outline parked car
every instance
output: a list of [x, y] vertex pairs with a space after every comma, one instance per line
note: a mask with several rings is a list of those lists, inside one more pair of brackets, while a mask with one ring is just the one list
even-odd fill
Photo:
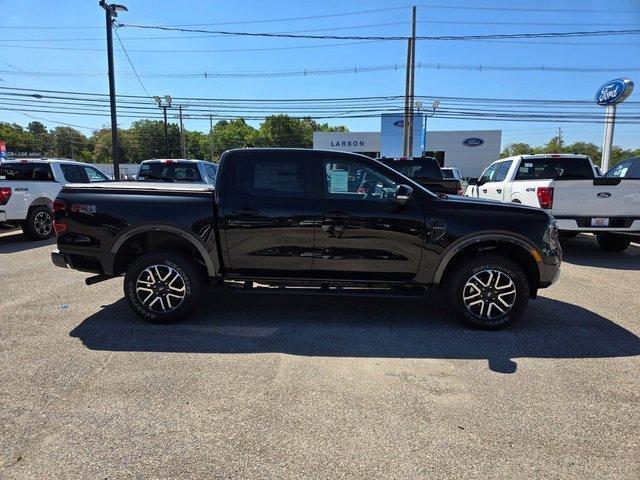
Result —
[[441, 167], [441, 171], [444, 179], [455, 179], [460, 181], [461, 185], [462, 192], [466, 191], [468, 184], [467, 180], [463, 177], [461, 172], [458, 168], [454, 167]]
[[42, 240], [53, 236], [53, 218], [52, 207], [53, 201], [64, 183], [87, 183], [108, 181], [107, 177], [96, 168], [86, 164], [66, 159], [34, 159], [8, 160], [0, 163], [0, 224], [5, 227], [16, 226], [20, 225], [25, 235], [34, 240]]
[[574, 236], [581, 232], [595, 233], [600, 246], [606, 251], [622, 251], [629, 246], [632, 234], [640, 233], [640, 182], [634, 179], [597, 177], [594, 165], [588, 156], [569, 154], [538, 154], [505, 158], [491, 164], [483, 173], [476, 185], [467, 187], [466, 195], [476, 197], [535, 206], [548, 210], [555, 218], [562, 235], [566, 237]]
[[429, 157], [400, 157], [394, 158], [382, 157], [377, 160], [399, 172], [434, 193], [461, 195], [464, 193], [461, 181], [457, 179], [448, 179], [444, 177], [439, 164], [435, 158]]
[[193, 159], [153, 159], [143, 161], [136, 177], [136, 181], [159, 182], [203, 183], [212, 185], [215, 183], [218, 167], [218, 165], [208, 161]]
[[636, 179], [640, 179], [640, 157], [635, 157], [624, 160], [613, 167], [605, 173], [604, 177], [609, 178], [617, 178]]
[[[350, 287], [422, 290], [443, 287], [460, 318], [473, 325], [490, 329], [505, 326], [519, 317], [540, 288], [546, 288], [558, 279], [561, 254], [554, 219], [545, 211], [528, 207], [476, 200], [458, 196], [437, 196], [377, 161], [361, 155], [331, 151], [292, 149], [241, 149], [223, 153], [215, 188], [205, 185], [144, 183], [140, 182], [65, 186], [54, 203], [58, 249], [52, 253], [53, 264], [98, 274], [86, 280], [90, 284], [124, 274], [124, 294], [135, 313], [152, 322], [170, 322], [184, 317], [203, 296], [203, 278], [219, 282], [286, 286], [301, 285], [331, 292]], [[376, 188], [364, 193], [355, 179], [358, 175], [376, 179]]]

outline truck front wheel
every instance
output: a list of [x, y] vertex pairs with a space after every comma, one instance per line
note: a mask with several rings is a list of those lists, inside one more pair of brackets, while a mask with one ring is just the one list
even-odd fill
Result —
[[201, 275], [195, 262], [187, 256], [177, 252], [152, 252], [137, 258], [127, 270], [124, 281], [124, 293], [130, 305], [137, 315], [146, 320], [155, 323], [170, 323], [181, 319], [193, 311], [196, 306], [201, 286]]
[[453, 269], [448, 276], [447, 285], [450, 302], [457, 312], [460, 319], [471, 326], [486, 329], [495, 329], [505, 327], [519, 318], [526, 308], [529, 298], [529, 284], [526, 276], [520, 267], [514, 262], [508, 258], [493, 254], [483, 254], [465, 259], [454, 265]]
[[620, 252], [626, 249], [630, 244], [631, 240], [629, 236], [618, 234], [610, 233], [606, 233], [597, 233], [597, 236], [596, 236], [598, 243], [603, 250], [611, 252]]

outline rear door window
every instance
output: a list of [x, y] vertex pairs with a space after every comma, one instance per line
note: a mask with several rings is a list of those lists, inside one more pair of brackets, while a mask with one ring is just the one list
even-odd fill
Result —
[[202, 182], [202, 178], [199, 172], [198, 167], [195, 163], [187, 162], [150, 162], [142, 164], [138, 176], [138, 181], [169, 182], [192, 183], [198, 183]]
[[54, 181], [50, 165], [47, 163], [32, 163], [28, 162], [22, 163], [9, 163], [5, 162], [0, 165], [0, 180], [23, 181], [37, 181], [41, 182]]
[[87, 175], [82, 167], [78, 165], [64, 164], [59, 164], [66, 182], [71, 183], [87, 183], [88, 181]]
[[632, 173], [633, 166], [633, 162], [622, 162], [617, 165], [607, 172], [606, 176], [607, 178], [616, 177], [620, 178], [623, 177], [630, 177]]
[[555, 180], [570, 180], [591, 179], [595, 178], [593, 170], [589, 161], [585, 158], [573, 158], [541, 157], [543, 158], [526, 159], [522, 160], [516, 173], [515, 180], [542, 180], [546, 179]]
[[258, 197], [272, 197], [301, 198], [305, 196], [304, 165], [302, 159], [290, 158], [273, 158], [243, 158], [236, 167], [236, 175], [235, 182], [237, 187], [246, 194]]

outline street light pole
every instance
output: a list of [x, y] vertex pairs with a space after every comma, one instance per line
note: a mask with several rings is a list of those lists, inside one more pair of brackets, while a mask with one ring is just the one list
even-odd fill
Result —
[[112, 154], [114, 170], [114, 179], [119, 180], [119, 151], [117, 127], [116, 99], [115, 88], [114, 61], [112, 31], [113, 18], [117, 16], [117, 11], [128, 11], [125, 6], [116, 4], [107, 4], [104, 0], [100, 0], [99, 4], [105, 11], [107, 44], [108, 66], [109, 89], [110, 101], [111, 126], [112, 140]]

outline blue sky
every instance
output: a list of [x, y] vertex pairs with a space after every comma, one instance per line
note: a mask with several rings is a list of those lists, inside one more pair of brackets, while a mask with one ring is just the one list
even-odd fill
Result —
[[[639, 81], [638, 74], [623, 67], [640, 67], [640, 35], [627, 36], [496, 42], [460, 41], [448, 42], [418, 41], [415, 61], [429, 63], [535, 66], [622, 67], [618, 71], [591, 73], [456, 71], [421, 69], [416, 70], [416, 95], [505, 98], [560, 99], [591, 100], [601, 83], [623, 76]], [[1, 0], [0, 28], [0, 72], [1, 86], [108, 93], [106, 66], [104, 15], [97, 1], [69, 1]], [[179, 50], [276, 48], [346, 42], [331, 40], [305, 40], [223, 37], [174, 38], [181, 34], [123, 28], [118, 31], [138, 72], [261, 71], [319, 69], [404, 63], [406, 55], [405, 42], [384, 42], [289, 50], [179, 53], [148, 53], [135, 50]], [[337, 16], [301, 20], [206, 26], [200, 28], [263, 32], [303, 31], [336, 28], [342, 29], [313, 33], [344, 35], [405, 35], [409, 33], [410, 4], [391, 0], [345, 1], [182, 1], [122, 0], [130, 10], [118, 16], [122, 22], [163, 25], [220, 23], [329, 15]], [[640, 0], [620, 0], [614, 3], [584, 0], [552, 1], [431, 1], [419, 2], [417, 35], [447, 35], [625, 29], [640, 28]], [[153, 95], [240, 98], [293, 98], [398, 95], [404, 94], [404, 70], [318, 76], [250, 79], [180, 79], [142, 78], [145, 88]], [[503, 129], [503, 145], [517, 140], [537, 144], [546, 142], [562, 126], [566, 142], [582, 140], [602, 144], [602, 125], [577, 124], [492, 122], [433, 118], [429, 123], [429, 130], [478, 129]], [[109, 118], [50, 114], [33, 114], [47, 119], [98, 128], [109, 124]], [[640, 148], [640, 125], [617, 125], [614, 143], [629, 148]], [[117, 91], [122, 94], [145, 95], [134, 76], [117, 75]], [[329, 121], [347, 125], [352, 131], [379, 130], [379, 118]], [[90, 72], [90, 76], [24, 76], [19, 72]], [[17, 112], [0, 111], [0, 121], [14, 121], [25, 125], [31, 120]], [[560, 12], [488, 10], [479, 7], [581, 10]], [[131, 68], [122, 52], [116, 52], [116, 72], [131, 72]], [[186, 121], [187, 128], [207, 130], [207, 121]], [[638, 106], [622, 104], [618, 112], [640, 110]], [[86, 48], [90, 51], [45, 49], [41, 47]], [[127, 127], [131, 120], [122, 118], [120, 124]], [[630, 101], [638, 100], [639, 86]], [[39, 29], [30, 27], [74, 27]], [[386, 11], [364, 13], [378, 8]]]

